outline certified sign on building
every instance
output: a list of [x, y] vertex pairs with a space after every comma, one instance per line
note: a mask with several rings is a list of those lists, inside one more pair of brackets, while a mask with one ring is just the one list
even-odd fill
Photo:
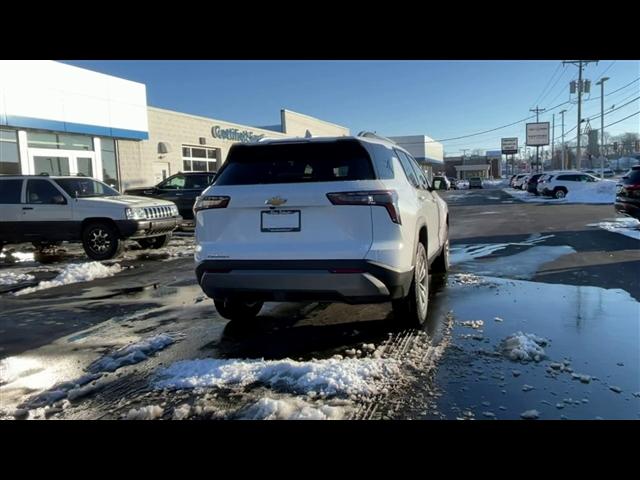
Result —
[[518, 152], [518, 137], [511, 137], [509, 138], [501, 138], [501, 146], [502, 154], [514, 154]]
[[548, 122], [541, 122], [537, 123], [526, 123], [526, 146], [542, 146], [549, 145], [550, 141], [549, 137], [550, 123]]

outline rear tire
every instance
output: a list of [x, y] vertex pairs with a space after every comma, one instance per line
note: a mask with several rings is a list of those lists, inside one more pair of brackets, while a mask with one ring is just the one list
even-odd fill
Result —
[[427, 257], [425, 248], [422, 243], [418, 243], [414, 272], [414, 277], [408, 295], [404, 298], [392, 301], [393, 312], [397, 322], [404, 327], [413, 328], [418, 328], [422, 326], [426, 320], [428, 307], [429, 293], [429, 273]]
[[222, 299], [214, 299], [215, 306], [218, 312], [222, 317], [232, 321], [245, 321], [254, 319], [259, 313], [262, 308], [264, 302], [246, 302], [238, 300]]
[[145, 238], [137, 240], [138, 244], [144, 249], [157, 249], [165, 247], [169, 242], [171, 238], [171, 234], [149, 238]]
[[120, 254], [123, 248], [124, 242], [119, 238], [119, 234], [116, 228], [108, 223], [104, 222], [97, 222], [88, 224], [84, 229], [82, 235], [82, 242], [85, 252], [89, 258], [99, 261], [110, 259]]

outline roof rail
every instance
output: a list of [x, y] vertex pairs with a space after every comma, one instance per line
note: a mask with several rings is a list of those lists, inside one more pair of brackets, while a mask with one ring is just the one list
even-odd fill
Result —
[[46, 172], [42, 172], [37, 175], [42, 176], [47, 176], [48, 178], [49, 174], [49, 173]]
[[386, 137], [379, 135], [374, 132], [366, 131], [362, 131], [357, 134], [358, 137], [374, 138], [388, 142], [393, 144], [397, 143], [393, 141]]

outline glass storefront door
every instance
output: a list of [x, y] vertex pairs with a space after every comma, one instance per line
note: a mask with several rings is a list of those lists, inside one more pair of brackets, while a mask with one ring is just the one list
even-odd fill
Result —
[[38, 174], [46, 173], [50, 175], [57, 175], [61, 176], [66, 175], [70, 175], [70, 163], [68, 157], [54, 156], [33, 156], [34, 172]]
[[68, 150], [35, 149], [30, 147], [29, 152], [30, 169], [34, 175], [45, 173], [53, 176], [58, 175], [77, 175], [79, 174], [101, 180], [96, 164], [95, 154], [92, 152], [81, 152]]

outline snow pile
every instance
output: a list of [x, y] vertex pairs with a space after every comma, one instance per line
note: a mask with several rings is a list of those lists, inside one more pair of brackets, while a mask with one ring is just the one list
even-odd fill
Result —
[[188, 418], [191, 413], [191, 409], [190, 405], [186, 404], [184, 404], [174, 409], [173, 415], [172, 419], [177, 420], [182, 420]]
[[459, 264], [491, 255], [495, 252], [505, 249], [510, 246], [533, 246], [555, 236], [551, 234], [547, 235], [533, 234], [525, 240], [521, 242], [498, 243], [492, 244], [477, 244], [473, 245], [463, 244], [454, 246], [450, 248], [450, 264]]
[[502, 354], [514, 361], [529, 361], [533, 360], [538, 362], [546, 357], [545, 351], [542, 347], [546, 346], [549, 342], [548, 340], [529, 333], [518, 332], [502, 340], [500, 347]]
[[604, 179], [596, 182], [567, 182], [568, 193], [564, 199], [556, 199], [552, 197], [540, 196], [525, 191], [508, 188], [504, 188], [503, 191], [511, 196], [528, 203], [577, 203], [600, 204], [613, 204], [615, 200], [617, 185], [616, 181]]
[[274, 399], [265, 397], [249, 407], [242, 414], [240, 419], [255, 420], [339, 420], [345, 418], [345, 409], [326, 405], [315, 405], [300, 398]]
[[482, 181], [483, 187], [499, 188], [508, 187], [509, 185], [509, 180], [510, 179], [506, 178], [504, 179], [488, 180], [484, 180]]
[[156, 388], [188, 388], [238, 385], [246, 386], [257, 382], [299, 394], [315, 392], [321, 396], [354, 395], [375, 395], [382, 389], [385, 379], [399, 373], [399, 361], [389, 358], [349, 358], [345, 359], [331, 358], [327, 359], [300, 362], [289, 359], [267, 361], [263, 360], [233, 359], [210, 359], [188, 360], [177, 362], [159, 373], [162, 378], [156, 382]]
[[570, 187], [566, 198], [570, 202], [600, 204], [613, 204], [615, 201], [617, 187], [617, 183], [615, 181], [603, 179], [597, 182], [585, 183], [579, 183], [574, 187]]
[[32, 275], [28, 274], [18, 274], [10, 272], [0, 274], [0, 285], [12, 285], [20, 283], [34, 280], [36, 278]]
[[0, 260], [8, 261], [12, 263], [16, 263], [33, 262], [35, 258], [33, 252], [23, 252], [12, 251], [8, 252], [0, 252]]
[[587, 225], [588, 226], [598, 227], [614, 233], [621, 234], [640, 241], [640, 221], [634, 218], [624, 217], [626, 218], [616, 218], [611, 220]]
[[139, 409], [131, 409], [128, 413], [125, 418], [127, 420], [153, 420], [163, 416], [164, 410], [161, 406], [155, 405], [150, 406], [146, 406]]
[[92, 372], [112, 372], [125, 365], [132, 365], [147, 360], [150, 355], [167, 347], [175, 342], [174, 337], [163, 333], [135, 343], [126, 346], [109, 355], [101, 358], [92, 363], [87, 369]]
[[22, 295], [31, 293], [42, 290], [80, 282], [92, 281], [96, 279], [110, 277], [120, 272], [122, 268], [118, 263], [111, 266], [107, 266], [99, 262], [88, 262], [84, 263], [67, 265], [54, 280], [40, 282], [37, 286], [24, 289], [17, 292], [13, 295]]
[[87, 374], [74, 380], [56, 384], [51, 388], [35, 396], [26, 402], [23, 407], [29, 409], [35, 409], [54, 404], [64, 399], [74, 400], [94, 392], [99, 388], [95, 383], [103, 374]]

